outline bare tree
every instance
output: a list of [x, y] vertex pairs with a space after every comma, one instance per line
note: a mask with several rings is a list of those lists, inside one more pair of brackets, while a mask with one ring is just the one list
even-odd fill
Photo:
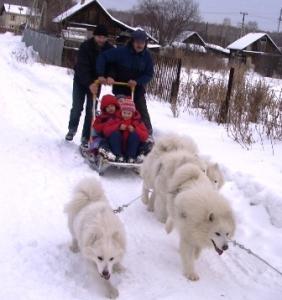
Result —
[[191, 22], [199, 19], [199, 13], [198, 4], [194, 3], [193, 0], [140, 0], [138, 8], [139, 12], [144, 18], [144, 24], [139, 24], [147, 27], [150, 31], [159, 41], [161, 45], [171, 44], [181, 33], [188, 30]]
[[225, 18], [224, 18], [223, 22], [223, 26], [228, 27], [226, 26], [231, 26], [231, 19], [227, 17]]
[[258, 31], [258, 23], [255, 21], [249, 21], [246, 25], [246, 32], [254, 32]]

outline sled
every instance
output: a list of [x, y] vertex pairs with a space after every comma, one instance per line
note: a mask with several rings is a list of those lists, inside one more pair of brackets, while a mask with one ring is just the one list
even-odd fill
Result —
[[[99, 175], [103, 175], [106, 170], [112, 167], [114, 168], [123, 169], [130, 169], [139, 174], [139, 169], [140, 171], [141, 164], [133, 163], [129, 163], [123, 162], [125, 163], [109, 161], [105, 158], [99, 154], [90, 153], [89, 155], [89, 149], [80, 148], [81, 155], [83, 156], [91, 168], [91, 169], [96, 170]], [[93, 95], [93, 117], [91, 125], [91, 132], [93, 132], [93, 125], [95, 120], [96, 114], [96, 104], [98, 100], [96, 95], [97, 94]], [[130, 88], [128, 84], [129, 83], [120, 82], [116, 82], [112, 85], [128, 86], [126, 87]], [[135, 89], [131, 88], [131, 95], [132, 101], [134, 98]], [[97, 80], [94, 82], [98, 85], [97, 86], [101, 85], [99, 81]]]
[[121, 169], [128, 169], [133, 171], [137, 174], [141, 173], [140, 172], [140, 168], [141, 164], [131, 163], [127, 163], [113, 162], [106, 159], [100, 155], [97, 155], [95, 161], [91, 160], [90, 160], [86, 158], [88, 165], [89, 163], [90, 168], [94, 170], [101, 176], [103, 176], [106, 170], [112, 167], [114, 168]]

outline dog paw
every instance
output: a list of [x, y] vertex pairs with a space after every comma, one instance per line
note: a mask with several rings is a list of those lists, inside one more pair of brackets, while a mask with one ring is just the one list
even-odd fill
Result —
[[171, 220], [169, 218], [166, 222], [165, 227], [166, 233], [169, 234], [172, 232], [173, 228], [173, 224]]
[[117, 289], [113, 287], [111, 288], [110, 289], [107, 297], [110, 299], [115, 299], [119, 296], [119, 292], [118, 289]]
[[185, 274], [185, 275], [187, 278], [188, 279], [191, 281], [198, 281], [200, 278], [198, 274], [193, 272], [189, 273]]

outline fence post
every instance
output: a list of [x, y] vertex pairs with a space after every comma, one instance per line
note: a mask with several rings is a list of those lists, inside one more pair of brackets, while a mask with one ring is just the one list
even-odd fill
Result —
[[182, 61], [183, 60], [179, 59], [177, 65], [177, 75], [175, 81], [172, 82], [171, 97], [170, 101], [172, 110], [174, 117], [178, 116], [177, 115], [177, 101], [179, 89], [180, 81], [181, 71], [182, 65]]
[[235, 68], [233, 67], [231, 67], [229, 75], [228, 87], [225, 101], [223, 102], [222, 102], [219, 113], [218, 118], [218, 124], [225, 123], [227, 123], [227, 120], [229, 109], [231, 95], [233, 83], [234, 74]]

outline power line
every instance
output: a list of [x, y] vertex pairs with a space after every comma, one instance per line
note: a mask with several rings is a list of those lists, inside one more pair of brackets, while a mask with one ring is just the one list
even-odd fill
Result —
[[222, 15], [237, 15], [237, 12], [201, 12], [201, 14], [207, 14]]

